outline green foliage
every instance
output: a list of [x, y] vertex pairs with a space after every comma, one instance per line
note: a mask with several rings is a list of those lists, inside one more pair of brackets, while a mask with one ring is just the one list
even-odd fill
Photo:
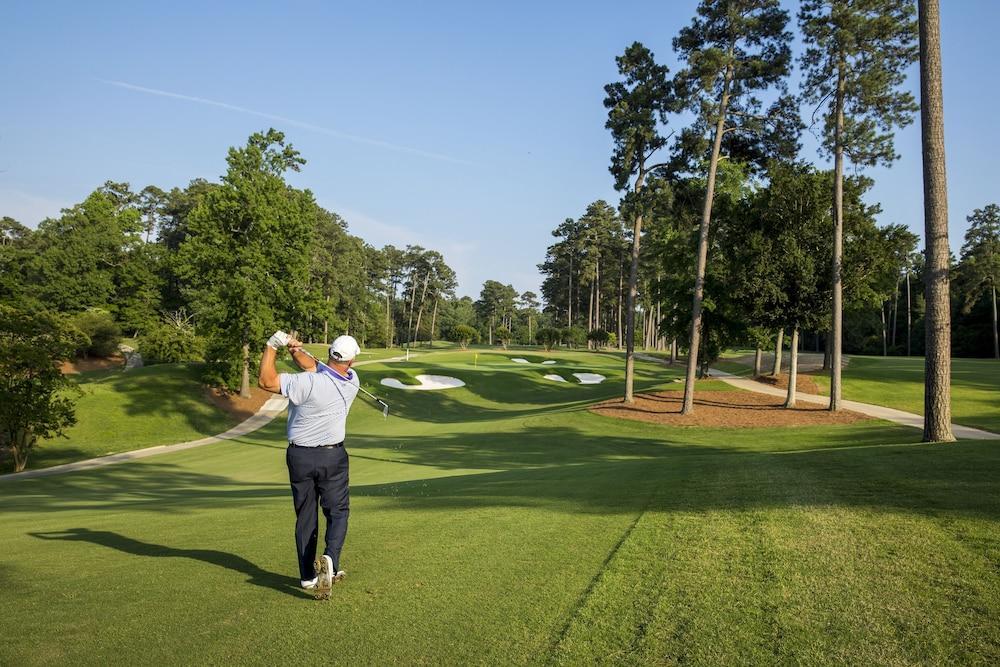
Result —
[[30, 452], [40, 438], [56, 437], [76, 421], [73, 400], [65, 393], [72, 385], [60, 371], [60, 362], [73, 358], [74, 351], [83, 343], [80, 332], [55, 315], [45, 312], [31, 312], [15, 309], [6, 305], [0, 305], [0, 445], [10, 451], [13, 457], [16, 471], [24, 470]]
[[587, 332], [583, 327], [577, 326], [563, 328], [560, 332], [560, 336], [563, 343], [573, 348], [579, 347], [585, 345], [587, 338]]
[[959, 266], [957, 272], [957, 282], [962, 291], [962, 302], [963, 312], [968, 313], [976, 301], [983, 295], [1000, 284], [1000, 205], [990, 204], [981, 209], [976, 209], [967, 219], [970, 225], [966, 232]]
[[192, 327], [175, 323], [161, 323], [149, 328], [139, 340], [138, 348], [145, 365], [199, 361], [204, 359], [204, 342], [197, 337]]
[[[832, 156], [839, 143], [854, 164], [867, 166], [890, 163], [896, 159], [892, 129], [910, 124], [917, 105], [911, 93], [902, 89], [909, 67], [917, 58], [917, 27], [913, 0], [805, 0], [801, 3], [798, 18], [806, 48], [801, 60], [805, 75], [802, 82], [804, 99], [822, 108], [825, 122], [822, 147]], [[845, 131], [837, 138], [836, 131], [838, 103], [843, 107]], [[843, 86], [843, 95], [838, 94], [838, 82]]]
[[121, 329], [108, 311], [97, 308], [92, 308], [73, 316], [72, 321], [73, 325], [86, 337], [80, 339], [80, 345], [76, 351], [77, 356], [86, 356], [109, 357], [116, 353], [121, 340]]
[[595, 329], [587, 333], [587, 340], [595, 344], [596, 347], [601, 348], [608, 345], [614, 335], [602, 329]]
[[509, 328], [503, 327], [499, 327], [494, 331], [496, 339], [500, 342], [505, 350], [509, 344], [512, 338], [512, 333]]
[[477, 342], [479, 338], [479, 332], [471, 326], [464, 324], [459, 324], [449, 329], [448, 340], [459, 344], [463, 350], [467, 348], [469, 344]]
[[297, 322], [305, 320], [305, 290], [309, 282], [310, 251], [316, 207], [311, 192], [289, 188], [282, 177], [287, 170], [297, 171], [304, 162], [290, 145], [286, 146], [283, 133], [273, 130], [252, 135], [244, 147], [230, 149], [222, 185], [205, 193], [187, 217], [188, 235], [178, 250], [177, 269], [193, 311], [199, 315], [197, 325], [211, 341], [205, 357], [212, 362], [212, 379], [247, 393], [252, 369], [249, 346], [256, 347], [279, 322]]
[[554, 346], [559, 344], [562, 339], [562, 332], [558, 329], [554, 327], [544, 327], [539, 329], [535, 335], [536, 340], [539, 344], [543, 345], [546, 351], [550, 351]]

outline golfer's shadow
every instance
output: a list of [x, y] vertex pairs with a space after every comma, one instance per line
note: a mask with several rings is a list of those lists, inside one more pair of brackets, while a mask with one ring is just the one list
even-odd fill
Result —
[[264, 570], [253, 563], [239, 556], [221, 551], [198, 549], [180, 549], [141, 541], [108, 531], [95, 531], [85, 528], [74, 528], [61, 531], [37, 532], [28, 532], [34, 537], [45, 540], [60, 540], [89, 542], [138, 556], [153, 557], [187, 558], [200, 561], [242, 573], [249, 577], [248, 583], [299, 597], [307, 595], [298, 585], [298, 580]]

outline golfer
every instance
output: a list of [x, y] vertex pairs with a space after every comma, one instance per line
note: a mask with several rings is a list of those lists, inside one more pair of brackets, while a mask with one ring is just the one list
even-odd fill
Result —
[[[289, 401], [287, 428], [288, 447], [286, 457], [296, 517], [295, 539], [302, 587], [315, 593], [317, 597], [328, 597], [333, 583], [345, 577], [339, 561], [347, 530], [349, 510], [349, 471], [348, 454], [344, 447], [346, 419], [360, 386], [357, 372], [350, 368], [361, 349], [352, 336], [339, 336], [329, 348], [328, 368], [321, 367], [303, 350], [300, 342], [279, 331], [270, 338], [261, 360], [259, 386], [265, 390], [285, 396]], [[288, 347], [295, 362], [304, 373], [277, 373], [275, 366], [276, 349], [284, 346]], [[326, 547], [321, 557], [316, 559], [318, 531], [317, 501], [326, 518]]]

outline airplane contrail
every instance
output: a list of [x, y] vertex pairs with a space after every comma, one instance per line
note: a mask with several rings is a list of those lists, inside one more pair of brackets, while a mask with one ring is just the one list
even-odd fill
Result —
[[191, 102], [215, 107], [268, 119], [333, 137], [411, 154], [462, 165], [474, 165], [471, 162], [450, 156], [350, 134], [278, 115], [255, 110], [214, 100], [156, 89], [114, 80], [97, 79], [105, 84], [141, 93]]

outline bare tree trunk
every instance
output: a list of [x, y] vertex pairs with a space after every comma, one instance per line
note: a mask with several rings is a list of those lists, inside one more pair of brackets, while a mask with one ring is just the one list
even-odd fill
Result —
[[[640, 212], [635, 218], [633, 230], [633, 238], [626, 308], [626, 320], [625, 335], [626, 339], [625, 392], [624, 403], [634, 403], [634, 353], [635, 313], [637, 290], [638, 269], [640, 253], [641, 232], [643, 221], [643, 216]], [[635, 193], [641, 191], [645, 176], [644, 163], [640, 161], [639, 170], [634, 189]]]
[[623, 350], [624, 341], [622, 315], [623, 291], [623, 270], [624, 264], [623, 257], [620, 257], [619, 268], [620, 268], [619, 279], [617, 309], [617, 320], [616, 324], [617, 328], [617, 341], [619, 350]]
[[[435, 298], [432, 316], [432, 319], [430, 333], [430, 346], [432, 349], [435, 336], [436, 323], [437, 311], [438, 313], [439, 298]], [[530, 329], [530, 319], [529, 321], [529, 331]]]
[[755, 350], [754, 364], [753, 369], [753, 376], [756, 377], [760, 376], [761, 372], [762, 356], [762, 350], [758, 345]]
[[425, 276], [416, 323], [415, 327], [411, 335], [411, 339], [414, 341], [418, 340], [420, 325], [425, 304], [425, 299], [429, 281], [430, 271], [428, 271]]
[[829, 370], [830, 366], [832, 341], [828, 331], [824, 341], [824, 354], [822, 370]]
[[[589, 298], [588, 311], [588, 334], [595, 329], [594, 324], [594, 298], [596, 283], [592, 280]], [[588, 349], [593, 349], [594, 346], [588, 335]]]
[[250, 398], [249, 373], [250, 359], [249, 344], [245, 343], [242, 347], [242, 372], [240, 394], [241, 397], [246, 398]]
[[906, 340], [906, 355], [911, 357], [911, 343], [912, 321], [911, 294], [910, 272], [908, 269], [906, 274], [907, 310], [907, 314], [906, 321], [907, 325]]
[[671, 340], [670, 355], [670, 364], [676, 363], [677, 359], [677, 341], [676, 337]]
[[775, 353], [771, 375], [777, 377], [780, 375], [783, 350], [782, 351], [783, 343], [783, 329], [779, 329], [776, 336]]
[[992, 315], [994, 354], [994, 359], [1000, 359], [1000, 338], [998, 338], [998, 323], [997, 308], [996, 289], [995, 285], [991, 285]]
[[596, 261], [596, 270], [595, 276], [596, 287], [595, 294], [594, 329], [602, 329], [601, 316], [601, 305], [600, 260], [599, 254]]
[[387, 287], [386, 294], [386, 349], [392, 348], [392, 339], [393, 337], [392, 332], [391, 309], [390, 291]]
[[791, 408], [795, 407], [796, 402], [798, 345], [799, 341], [799, 330], [796, 325], [792, 330], [792, 336], [790, 348], [790, 359], [788, 385], [787, 389], [786, 400], [784, 406], [786, 408]]
[[950, 387], [951, 335], [949, 285], [949, 255], [947, 194], [940, 45], [939, 6], [937, 0], [919, 0], [921, 119], [923, 158], [926, 269], [925, 274], [926, 313], [925, 318], [925, 418], [923, 442], [952, 441]]
[[884, 304], [880, 306], [881, 324], [882, 337], [883, 357], [887, 357], [887, 326], [885, 310], [885, 306]]
[[729, 98], [730, 85], [733, 74], [731, 64], [726, 71], [715, 132], [715, 136], [707, 178], [707, 185], [699, 234], [698, 252], [692, 309], [692, 319], [690, 333], [690, 343], [683, 403], [681, 414], [691, 414], [694, 409], [694, 395], [696, 372], [697, 372], [702, 320], [702, 306], [708, 250], [708, 239], [714, 195], [716, 177]]
[[567, 315], [567, 327], [572, 327], [572, 309], [573, 293], [572, 288], [573, 264], [572, 249], [570, 249], [570, 256], [568, 278]]
[[896, 343], [898, 312], [899, 290], [899, 279], [897, 278], [892, 308], [892, 322], [891, 344], [895, 349]]
[[835, 151], [834, 212], [834, 229], [832, 271], [832, 325], [830, 334], [831, 338], [831, 379], [829, 409], [837, 412], [841, 407], [841, 372], [842, 340], [842, 267], [843, 245], [843, 181], [844, 159], [844, 109], [846, 89], [846, 64], [842, 53], [839, 61], [836, 94]]

